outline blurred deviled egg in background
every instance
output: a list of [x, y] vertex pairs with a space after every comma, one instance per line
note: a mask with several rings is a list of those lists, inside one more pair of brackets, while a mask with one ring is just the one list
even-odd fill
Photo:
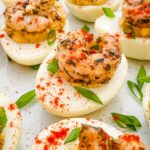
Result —
[[91, 22], [95, 22], [95, 20], [103, 14], [103, 12], [102, 8], [104, 7], [108, 7], [115, 11], [117, 10], [121, 2], [121, 0], [65, 0], [66, 3], [71, 13], [76, 17], [84, 21]]

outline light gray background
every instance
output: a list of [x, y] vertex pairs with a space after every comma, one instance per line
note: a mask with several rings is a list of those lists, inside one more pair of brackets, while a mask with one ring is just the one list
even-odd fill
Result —
[[[6, 93], [9, 96], [15, 101], [19, 96], [30, 90], [34, 88], [35, 83], [35, 79], [37, 71], [34, 71], [28, 67], [21, 66], [13, 62], [9, 62], [5, 53], [0, 46], [0, 92]], [[142, 124], [142, 128], [138, 130], [137, 134], [141, 136], [144, 142], [150, 150], [150, 131], [147, 126], [144, 116], [143, 109], [141, 105], [136, 98], [132, 96], [132, 95], [128, 89], [126, 82], [125, 82], [124, 86], [113, 101], [106, 106], [100, 110], [85, 116], [95, 119], [101, 120], [115, 127], [115, 125], [111, 119], [111, 112], [116, 112], [136, 116], [140, 120]], [[22, 138], [20, 143], [19, 150], [29, 150], [33, 142], [35, 136], [44, 128], [64, 118], [52, 115], [43, 110], [41, 106], [35, 101], [27, 107], [21, 110], [23, 115], [23, 131]], [[143, 61], [139, 61], [128, 59], [129, 66], [128, 73], [126, 80], [131, 80], [135, 81], [136, 75], [141, 64], [144, 64], [147, 70], [150, 74], [150, 62]], [[75, 18], [66, 10], [68, 15], [69, 25], [70, 28], [73, 29], [81, 28], [85, 23]], [[0, 2], [0, 26], [3, 22], [2, 15], [4, 8], [2, 2]], [[89, 24], [89, 25], [94, 32], [93, 24]], [[121, 130], [124, 131], [126, 130]]]

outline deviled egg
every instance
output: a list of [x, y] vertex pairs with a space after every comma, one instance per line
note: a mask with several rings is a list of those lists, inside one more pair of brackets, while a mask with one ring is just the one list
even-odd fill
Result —
[[63, 120], [50, 126], [41, 132], [35, 139], [33, 145], [32, 150], [40, 150], [42, 149], [51, 150], [98, 150], [129, 150], [135, 149], [136, 150], [142, 149], [140, 150], [146, 150], [145, 146], [141, 141], [139, 136], [132, 134], [122, 134], [121, 132], [114, 128], [104, 123], [97, 120], [88, 119], [82, 118], [76, 118], [72, 119], [69, 119]]
[[18, 1], [7, 7], [4, 13], [5, 20], [5, 24], [1, 32], [0, 33], [0, 38], [1, 44], [4, 49], [9, 57], [13, 60], [20, 64], [25, 65], [33, 65], [40, 64], [50, 51], [57, 45], [55, 41], [57, 36], [56, 34], [63, 31], [62, 30], [66, 21], [66, 16], [64, 11], [59, 1], [53, 0], [33, 0], [35, 1], [30, 0], [28, 1], [24, 0], [22, 1]]
[[109, 7], [113, 9], [115, 11], [117, 10], [121, 2], [121, 0], [93, 0], [95, 1], [91, 0], [65, 0], [66, 3], [71, 13], [76, 17], [82, 20], [89, 22], [95, 22], [95, 20], [103, 14], [103, 12], [102, 8], [105, 7]]
[[150, 50], [149, 52], [150, 43], [150, 2], [146, 0], [123, 0], [122, 9], [122, 13], [119, 11], [116, 13], [114, 18], [110, 18], [106, 16], [102, 16], [96, 20], [95, 27], [96, 31], [100, 33], [108, 33], [112, 34], [115, 33], [119, 33], [121, 36], [121, 46], [124, 54], [128, 57], [136, 59], [145, 60], [150, 60]]
[[3, 150], [16, 150], [20, 140], [22, 128], [22, 119], [21, 114], [15, 103], [8, 97], [5, 95], [1, 93], [0, 94], [0, 149]]
[[36, 93], [39, 103], [43, 105], [46, 110], [56, 115], [65, 117], [78, 116], [90, 113], [104, 106], [109, 102], [116, 96], [123, 84], [126, 76], [128, 66], [126, 59], [122, 54], [119, 43], [118, 35], [113, 36], [108, 34], [101, 35], [97, 37], [90, 33], [81, 29], [66, 33], [59, 38], [57, 48], [52, 52], [48, 56], [44, 61], [40, 67], [36, 79], [36, 88], [35, 86]]

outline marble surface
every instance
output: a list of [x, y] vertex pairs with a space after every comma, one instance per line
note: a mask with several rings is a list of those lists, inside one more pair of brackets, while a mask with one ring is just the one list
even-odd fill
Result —
[[[116, 127], [111, 118], [111, 112], [116, 112], [136, 116], [141, 122], [142, 126], [135, 134], [140, 135], [146, 145], [150, 150], [150, 131], [145, 120], [142, 105], [138, 101], [130, 92], [127, 86], [127, 82], [125, 81], [124, 86], [113, 101], [103, 108], [98, 111], [85, 116], [95, 119], [101, 120], [115, 127]], [[6, 94], [11, 97], [14, 101], [21, 95], [30, 90], [34, 88], [35, 83], [35, 79], [37, 71], [32, 70], [31, 68], [19, 65], [13, 62], [9, 62], [7, 58], [6, 54], [0, 46], [0, 91]], [[20, 144], [18, 150], [28, 150], [31, 148], [34, 138], [41, 130], [50, 125], [64, 118], [52, 115], [48, 113], [34, 100], [30, 105], [22, 109], [21, 111], [23, 115], [23, 132]], [[136, 75], [141, 64], [144, 64], [148, 72], [150, 73], [150, 62], [146, 61], [140, 61], [128, 59], [129, 67], [127, 76], [126, 80], [130, 80], [135, 81]], [[66, 10], [68, 15], [69, 27], [72, 29], [70, 30], [82, 27], [86, 23], [79, 20], [74, 17]], [[3, 22], [2, 12], [3, 14], [4, 8], [2, 2], [0, 2], [0, 26]], [[94, 33], [93, 24], [88, 24], [91, 28]], [[124, 132], [127, 130], [121, 130]]]

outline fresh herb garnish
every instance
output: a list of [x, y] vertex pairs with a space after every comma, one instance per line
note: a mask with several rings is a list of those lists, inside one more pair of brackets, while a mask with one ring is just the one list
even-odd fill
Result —
[[29, 67], [34, 70], [38, 70], [40, 66], [41, 65], [34, 65]]
[[47, 66], [48, 71], [54, 74], [58, 71], [59, 68], [58, 61], [55, 57], [49, 64], [48, 62], [48, 68]]
[[95, 93], [90, 90], [80, 87], [76, 86], [73, 87], [83, 96], [87, 98], [88, 98], [88, 99], [100, 104], [103, 104], [101, 100]]
[[82, 28], [82, 30], [86, 31], [87, 32], [91, 31], [90, 30], [90, 28], [86, 25], [85, 24]]
[[94, 44], [91, 48], [91, 49], [98, 50], [99, 50], [99, 45], [97, 43], [95, 46]]
[[3, 107], [0, 107], [0, 134], [4, 128], [5, 127], [7, 122], [7, 118], [5, 110]]
[[16, 101], [16, 106], [17, 104], [18, 108], [21, 108], [25, 106], [31, 102], [35, 97], [36, 96], [35, 91], [36, 90], [31, 90], [33, 91], [30, 91], [24, 94]]
[[56, 31], [54, 30], [50, 30], [48, 34], [48, 45], [51, 45], [55, 42], [56, 38]]
[[144, 76], [146, 77], [141, 77], [137, 79], [142, 82], [150, 83], [150, 76]]
[[103, 7], [102, 9], [106, 16], [110, 18], [114, 18], [115, 16], [115, 15], [112, 9], [111, 8]]
[[141, 65], [141, 66], [138, 73], [137, 78], [137, 82], [139, 86], [139, 88], [142, 88], [144, 83], [145, 82], [141, 80], [138, 78], [142, 78], [146, 76], [146, 70], [144, 66], [145, 65]]
[[128, 25], [128, 26], [123, 27], [123, 30], [125, 34], [127, 34], [131, 35], [132, 39], [133, 38], [137, 37], [135, 36], [135, 32], [132, 26]]
[[67, 138], [64, 143], [66, 144], [76, 140], [79, 136], [80, 133], [82, 129], [82, 127], [78, 127], [80, 128], [73, 129]]
[[128, 80], [127, 84], [128, 82], [128, 86], [133, 95], [135, 96], [142, 101], [143, 99], [143, 94], [140, 87], [135, 83], [131, 81]]
[[141, 65], [141, 66], [138, 72], [137, 77], [137, 83], [135, 83], [131, 81], [128, 80], [127, 83], [130, 90], [134, 96], [135, 96], [142, 101], [143, 99], [143, 95], [142, 88], [145, 81], [143, 80], [142, 79], [146, 77], [146, 70], [144, 66], [145, 65]]
[[137, 128], [141, 127], [141, 124], [139, 120], [134, 116], [130, 116], [117, 113], [114, 113], [113, 111], [112, 115], [114, 122], [121, 128], [125, 128], [133, 131], [137, 131]]

